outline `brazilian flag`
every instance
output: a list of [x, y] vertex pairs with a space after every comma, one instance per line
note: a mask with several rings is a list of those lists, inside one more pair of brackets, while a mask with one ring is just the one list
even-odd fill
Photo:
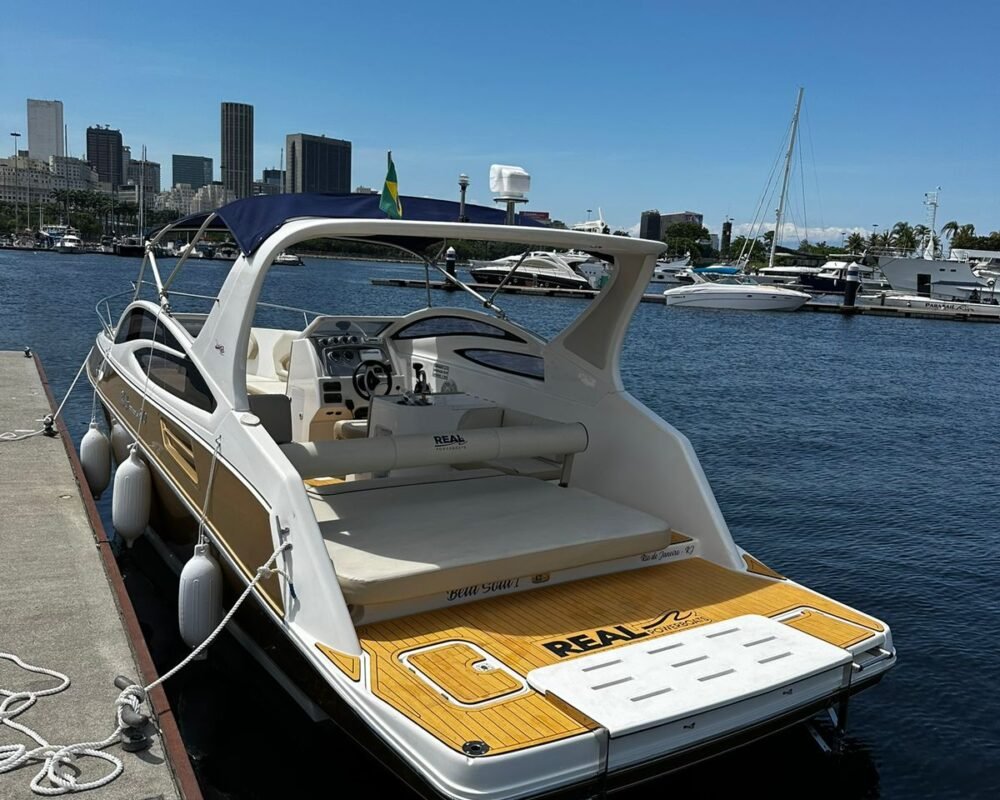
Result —
[[396, 219], [400, 219], [403, 215], [403, 211], [398, 191], [398, 186], [396, 172], [394, 164], [392, 160], [391, 151], [388, 151], [388, 166], [387, 173], [380, 200], [379, 207], [389, 218]]

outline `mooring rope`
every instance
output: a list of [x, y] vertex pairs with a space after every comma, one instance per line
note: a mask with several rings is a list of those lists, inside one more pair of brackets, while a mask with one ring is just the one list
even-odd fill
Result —
[[[35, 704], [39, 698], [56, 694], [70, 687], [69, 676], [55, 670], [27, 663], [13, 653], [0, 652], [0, 658], [11, 662], [26, 671], [56, 678], [60, 682], [57, 686], [35, 691], [15, 691], [0, 687], [0, 695], [4, 698], [0, 706], [0, 726], [6, 726], [33, 739], [38, 746], [30, 748], [23, 744], [0, 745], [0, 775], [16, 769], [30, 761], [42, 761], [41, 767], [30, 783], [31, 791], [42, 796], [53, 796], [99, 788], [113, 782], [124, 770], [124, 763], [120, 757], [102, 751], [118, 741], [121, 734], [129, 727], [123, 720], [126, 707], [138, 714], [140, 707], [147, 699], [148, 692], [171, 678], [199, 656], [219, 635], [260, 581], [279, 573], [288, 576], [274, 565], [278, 557], [293, 545], [285, 541], [275, 550], [267, 561], [256, 570], [256, 574], [212, 633], [182, 661], [169, 671], [145, 687], [134, 684], [126, 686], [115, 700], [117, 727], [106, 739], [59, 746], [50, 743], [36, 731], [14, 719]], [[91, 781], [78, 781], [71, 764], [74, 760], [87, 756], [104, 760], [112, 765], [112, 771]]]
[[51, 431], [56, 419], [60, 416], [65, 405], [73, 391], [90, 358], [93, 351], [93, 345], [84, 359], [62, 401], [54, 413], [45, 417], [41, 420], [44, 424], [43, 429], [22, 431], [21, 430], [9, 431], [0, 433], [0, 442], [6, 442], [21, 441]]

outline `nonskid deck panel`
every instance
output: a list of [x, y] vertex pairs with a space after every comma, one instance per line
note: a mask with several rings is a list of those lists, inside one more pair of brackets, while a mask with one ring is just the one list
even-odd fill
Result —
[[367, 658], [365, 664], [372, 692], [449, 747], [459, 751], [466, 742], [485, 741], [491, 754], [510, 752], [583, 733], [595, 726], [577, 713], [531, 690], [508, 697], [490, 695], [490, 686], [482, 686], [484, 701], [477, 705], [475, 674], [465, 673], [462, 696], [474, 702], [461, 704], [412, 669], [407, 657], [411, 652], [448, 642], [468, 642], [523, 679], [534, 669], [567, 661], [585, 654], [613, 651], [617, 647], [748, 614], [777, 617], [800, 630], [837, 647], [848, 647], [882, 633], [884, 627], [873, 619], [792, 583], [728, 570], [700, 558], [694, 558], [484, 600], [358, 627], [358, 635]]

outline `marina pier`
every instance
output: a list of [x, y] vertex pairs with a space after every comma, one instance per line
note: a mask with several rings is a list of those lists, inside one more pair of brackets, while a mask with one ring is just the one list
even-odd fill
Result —
[[[157, 676], [93, 499], [88, 492], [73, 444], [58, 417], [56, 436], [37, 435], [25, 440], [0, 444], [0, 553], [0, 652], [13, 654], [30, 664], [65, 674], [72, 683], [62, 692], [42, 697], [16, 717], [16, 722], [31, 728], [55, 746], [105, 739], [115, 728], [116, 676], [123, 675], [146, 686]], [[152, 798], [198, 800], [202, 797], [165, 694], [157, 686], [142, 711], [152, 708], [155, 717], [147, 727], [152, 746], [137, 753], [124, 752], [118, 743], [102, 751], [122, 760], [125, 769], [117, 778], [84, 794], [90, 800]], [[31, 431], [40, 428], [39, 418], [55, 410], [41, 364], [34, 358], [10, 351], [0, 353], [0, 430]], [[42, 691], [59, 685], [59, 679], [23, 670], [8, 660], [0, 660], [0, 687], [9, 692]], [[0, 797], [12, 800], [38, 797], [29, 786], [43, 763], [31, 759], [20, 767], [0, 775]], [[112, 764], [86, 756], [67, 769], [81, 783], [97, 780], [114, 769]], [[0, 726], [0, 746], [22, 744], [32, 749], [36, 742], [7, 726]]]
[[[1000, 313], [981, 313], [976, 305], [964, 304], [941, 304], [941, 308], [923, 308], [887, 305], [865, 304], [846, 306], [842, 303], [809, 301], [799, 309], [808, 312], [833, 314], [880, 316], [898, 318], [1000, 323]], [[552, 297], [591, 300], [599, 294], [599, 290], [507, 285], [499, 288], [499, 293], [543, 297]], [[427, 284], [424, 280], [397, 278], [372, 278], [370, 283], [374, 286], [421, 289], [426, 290]], [[640, 302], [664, 306], [665, 298], [661, 291], [643, 294]], [[454, 291], [458, 288], [445, 281], [430, 281], [430, 289], [436, 291]], [[469, 287], [487, 296], [498, 289], [495, 285], [470, 283]]]

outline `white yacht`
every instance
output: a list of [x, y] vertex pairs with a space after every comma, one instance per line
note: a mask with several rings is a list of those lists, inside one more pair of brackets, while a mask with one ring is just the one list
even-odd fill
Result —
[[977, 274], [970, 262], [937, 258], [925, 250], [922, 256], [910, 256], [890, 254], [877, 254], [878, 265], [893, 290], [902, 293], [917, 294], [944, 300], [968, 301], [992, 293], [993, 285], [989, 276]]
[[67, 233], [60, 238], [52, 247], [53, 252], [64, 254], [73, 254], [83, 252], [83, 243], [80, 237], [72, 234]]
[[296, 254], [285, 251], [278, 254], [275, 258], [274, 263], [278, 265], [291, 266], [302, 266], [304, 261]]
[[753, 275], [762, 284], [793, 287], [814, 293], [833, 294], [844, 294], [848, 268], [852, 266], [857, 268], [859, 279], [864, 291], [872, 292], [888, 290], [891, 285], [878, 268], [865, 265], [852, 258], [851, 260], [834, 259], [826, 262], [820, 267], [796, 266], [792, 265], [764, 267]]
[[654, 268], [653, 274], [650, 280], [650, 286], [676, 286], [687, 282], [679, 279], [679, 275], [687, 270], [691, 263], [690, 253], [686, 253], [683, 257], [671, 260], [665, 259], [658, 259]]
[[531, 251], [518, 255], [513, 255], [490, 261], [471, 261], [470, 272], [475, 282], [483, 284], [499, 284], [553, 288], [584, 289], [588, 290], [594, 288], [590, 280], [578, 272], [574, 265], [589, 261], [591, 257], [587, 254], [577, 254], [549, 251]]
[[691, 279], [692, 284], [669, 289], [663, 292], [667, 305], [712, 309], [752, 310], [763, 311], [796, 311], [812, 297], [806, 293], [779, 286], [761, 285], [750, 276], [741, 274], [723, 275], [713, 279], [689, 270], [683, 277]]
[[965, 251], [954, 248], [947, 259], [939, 257], [935, 234], [936, 214], [938, 206], [938, 192], [932, 191], [925, 194], [924, 204], [927, 209], [927, 233], [917, 253], [887, 250], [876, 254], [878, 264], [892, 288], [896, 293], [913, 294], [943, 300], [977, 302], [985, 296], [992, 295], [995, 279], [978, 268], [978, 264], [963, 257]]
[[[502, 224], [503, 211], [467, 205], [468, 222], [455, 223], [453, 204], [403, 197], [410, 219], [387, 220], [373, 199], [300, 194], [247, 198], [172, 226], [203, 232], [227, 229], [242, 252], [202, 314], [180, 310], [185, 259], [162, 273], [151, 246], [119, 316], [108, 299], [87, 372], [118, 440], [132, 438], [131, 469], [152, 473], [152, 516], [125, 515], [137, 554], [154, 554], [180, 570], [200, 538], [226, 577], [227, 604], [272, 560], [280, 569], [256, 585], [233, 620], [249, 650], [315, 718], [333, 718], [425, 796], [482, 800], [598, 794], [636, 784], [835, 708], [843, 715], [849, 696], [878, 682], [897, 660], [889, 626], [875, 617], [809, 589], [759, 561], [735, 542], [689, 440], [625, 391], [619, 369], [623, 340], [663, 245], [648, 240]], [[476, 294], [476, 309], [428, 306], [400, 316], [291, 309], [264, 302], [275, 257], [300, 242], [320, 238], [389, 245], [424, 258], [428, 269], [474, 294], [437, 261], [450, 240], [488, 241], [601, 254], [612, 277], [561, 333], [546, 341], [513, 321], [489, 299]], [[338, 268], [316, 267], [315, 305], [338, 298]], [[275, 325], [275, 315], [287, 310], [294, 326]]]

